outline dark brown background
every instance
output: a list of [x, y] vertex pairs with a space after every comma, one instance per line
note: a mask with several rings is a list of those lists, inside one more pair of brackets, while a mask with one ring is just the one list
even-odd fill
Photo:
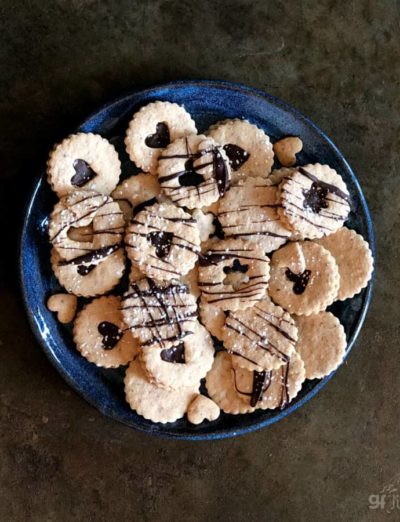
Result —
[[[1, 199], [0, 378], [1, 445], [0, 450], [0, 519], [6, 521], [134, 520], [143, 521], [342, 520], [399, 520], [400, 510], [387, 515], [384, 510], [369, 510], [368, 498], [392, 482], [400, 486], [399, 367], [399, 187], [400, 35], [398, 3], [389, 0], [317, 1], [188, 1], [34, 0], [28, 1], [0, 0], [0, 109]], [[19, 297], [16, 244], [25, 201], [33, 181], [52, 144], [70, 132], [90, 111], [132, 87], [185, 78], [210, 78], [240, 81], [263, 89], [290, 102], [316, 121], [337, 143], [358, 174], [374, 217], [378, 251], [377, 281], [372, 306], [357, 345], [346, 364], [318, 397], [288, 418], [271, 428], [234, 440], [199, 443], [163, 441], [138, 433], [103, 417], [68, 388], [48, 362], [30, 333]]]

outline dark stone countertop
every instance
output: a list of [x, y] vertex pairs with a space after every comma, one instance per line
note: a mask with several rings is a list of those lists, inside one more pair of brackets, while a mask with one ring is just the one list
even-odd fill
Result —
[[[400, 361], [399, 338], [399, 231], [400, 41], [398, 1], [274, 1], [252, 0], [218, 1], [46, 0], [19, 2], [0, 0], [0, 66], [1, 184], [0, 198], [2, 241], [0, 292], [0, 423], [0, 519], [6, 521], [135, 520], [139, 521], [346, 520], [377, 520], [400, 519], [400, 506], [389, 515], [391, 494], [386, 491], [386, 508], [370, 509], [369, 498], [392, 484], [400, 488], [400, 431], [398, 403]], [[375, 221], [378, 258], [377, 280], [372, 305], [358, 343], [348, 361], [320, 394], [293, 415], [267, 429], [238, 439], [209, 443], [172, 442], [149, 437], [106, 419], [68, 388], [44, 356], [30, 332], [20, 299], [17, 278], [17, 238], [25, 202], [33, 181], [52, 144], [70, 132], [91, 110], [133, 87], [186, 78], [228, 79], [256, 86], [282, 98], [306, 113], [335, 140], [359, 176]]]

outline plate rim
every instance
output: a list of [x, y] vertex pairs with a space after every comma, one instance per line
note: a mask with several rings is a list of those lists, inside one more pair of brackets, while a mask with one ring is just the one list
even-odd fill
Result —
[[95, 408], [103, 415], [128, 427], [144, 433], [166, 439], [183, 440], [217, 440], [234, 437], [253, 432], [274, 424], [306, 404], [310, 400], [327, 384], [346, 360], [356, 341], [363, 325], [370, 305], [373, 291], [376, 268], [376, 252], [373, 222], [367, 202], [358, 179], [347, 160], [329, 136], [307, 116], [287, 102], [260, 89], [239, 83], [223, 80], [218, 80], [196, 79], [198, 80], [178, 80], [154, 85], [147, 87], [130, 89], [120, 96], [103, 104], [93, 111], [79, 124], [74, 132], [78, 132], [98, 114], [136, 95], [143, 94], [149, 94], [153, 91], [190, 87], [205, 87], [222, 88], [246, 93], [258, 96], [292, 114], [309, 126], [326, 140], [329, 145], [344, 164], [351, 177], [360, 197], [360, 201], [366, 220], [367, 238], [374, 260], [374, 270], [365, 292], [363, 303], [350, 341], [347, 345], [345, 357], [339, 367], [321, 380], [307, 393], [298, 401], [290, 405], [273, 417], [268, 417], [243, 428], [233, 429], [222, 429], [218, 432], [204, 433], [186, 433], [180, 434], [175, 431], [170, 431], [168, 424], [161, 425], [162, 429], [153, 431], [140, 426], [127, 423], [114, 412], [107, 409], [93, 399], [77, 386], [75, 381], [58, 361], [40, 333], [29, 306], [29, 299], [24, 277], [25, 267], [23, 251], [27, 236], [27, 230], [33, 205], [37, 194], [45, 180], [45, 175], [42, 170], [33, 178], [32, 187], [28, 194], [26, 203], [24, 207], [24, 216], [19, 236], [18, 253], [18, 261], [19, 283], [24, 307], [28, 322], [36, 340], [43, 350], [51, 364], [75, 393]]

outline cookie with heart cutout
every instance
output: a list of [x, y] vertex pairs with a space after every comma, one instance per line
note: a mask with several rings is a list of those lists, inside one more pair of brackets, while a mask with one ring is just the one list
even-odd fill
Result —
[[120, 308], [121, 302], [119, 297], [115, 296], [105, 296], [93, 300], [80, 311], [74, 323], [73, 335], [76, 346], [78, 350], [86, 359], [100, 367], [113, 368], [127, 364], [139, 353], [139, 343], [132, 335], [130, 331], [124, 326], [122, 315]]
[[121, 173], [121, 164], [117, 153], [113, 145], [100, 135], [89, 133], [80, 133], [71, 135], [55, 146], [51, 152], [47, 164], [47, 178], [50, 185], [60, 198], [79, 189], [90, 190], [107, 195], [111, 193], [117, 184]]
[[164, 203], [145, 208], [133, 217], [126, 231], [125, 244], [128, 256], [146, 276], [159, 280], [170, 280], [186, 274], [194, 267], [200, 252], [200, 236], [196, 220], [181, 208], [171, 204]]
[[128, 290], [122, 298], [122, 311], [125, 323], [140, 341], [143, 348], [156, 346], [161, 349], [166, 349], [177, 344], [188, 336], [193, 334], [197, 318], [197, 306], [195, 297], [190, 293], [188, 287], [182, 283], [175, 282], [169, 283], [156, 281], [146, 278], [135, 282], [131, 282]]
[[170, 389], [179, 389], [185, 387], [196, 385], [206, 374], [212, 365], [214, 356], [214, 349], [212, 340], [208, 332], [200, 323], [196, 322], [193, 326], [193, 335], [188, 336], [179, 343], [169, 348], [160, 350], [158, 347], [148, 348], [144, 348], [141, 353], [142, 362], [144, 367], [148, 373], [151, 381], [162, 387]]
[[156, 101], [144, 106], [135, 113], [128, 127], [125, 139], [126, 150], [131, 160], [135, 162], [136, 166], [146, 172], [156, 174], [158, 159], [163, 150], [171, 143], [179, 138], [197, 133], [196, 124], [183, 106], [165, 101]]
[[169, 145], [160, 155], [157, 172], [160, 184], [165, 195], [171, 199], [174, 204], [192, 209], [206, 207], [216, 201], [226, 193], [230, 183], [231, 171], [227, 157], [224, 151], [213, 139], [198, 135], [178, 139]]

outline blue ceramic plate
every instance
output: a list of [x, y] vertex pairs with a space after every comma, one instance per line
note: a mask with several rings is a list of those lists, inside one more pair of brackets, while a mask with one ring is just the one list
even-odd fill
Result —
[[[50, 360], [69, 384], [90, 403], [104, 414], [127, 425], [149, 433], [171, 438], [192, 439], [215, 439], [234, 436], [262, 428], [283, 418], [304, 404], [322, 388], [333, 375], [321, 380], [306, 381], [300, 393], [290, 405], [282, 411], [258, 411], [250, 415], [235, 416], [222, 414], [217, 421], [204, 423], [198, 427], [190, 425], [185, 418], [167, 425], [155, 424], [144, 419], [130, 409], [124, 399], [123, 382], [124, 370], [103, 370], [86, 361], [75, 349], [69, 329], [57, 322], [55, 315], [49, 312], [45, 305], [48, 296], [60, 289], [52, 273], [49, 260], [50, 250], [47, 235], [47, 219], [56, 200], [43, 173], [37, 182], [28, 207], [22, 233], [20, 264], [22, 289], [32, 329]], [[327, 163], [341, 174], [346, 183], [352, 197], [352, 211], [347, 225], [363, 235], [374, 252], [374, 242], [372, 224], [368, 208], [358, 181], [345, 159], [329, 138], [308, 119], [296, 110], [262, 91], [236, 84], [212, 81], [189, 81], [172, 83], [135, 92], [105, 106], [91, 116], [79, 127], [78, 131], [99, 133], [113, 142], [120, 153], [124, 176], [132, 175], [136, 170], [124, 151], [123, 138], [129, 119], [141, 106], [156, 100], [165, 100], [184, 105], [195, 120], [200, 132], [204, 131], [212, 124], [221, 119], [242, 117], [262, 128], [274, 141], [286, 135], [300, 136], [305, 146], [299, 157], [299, 164], [316, 162]], [[345, 327], [348, 341], [347, 355], [353, 346], [364, 320], [371, 296], [371, 284], [356, 297], [332, 306], [332, 310]]]

